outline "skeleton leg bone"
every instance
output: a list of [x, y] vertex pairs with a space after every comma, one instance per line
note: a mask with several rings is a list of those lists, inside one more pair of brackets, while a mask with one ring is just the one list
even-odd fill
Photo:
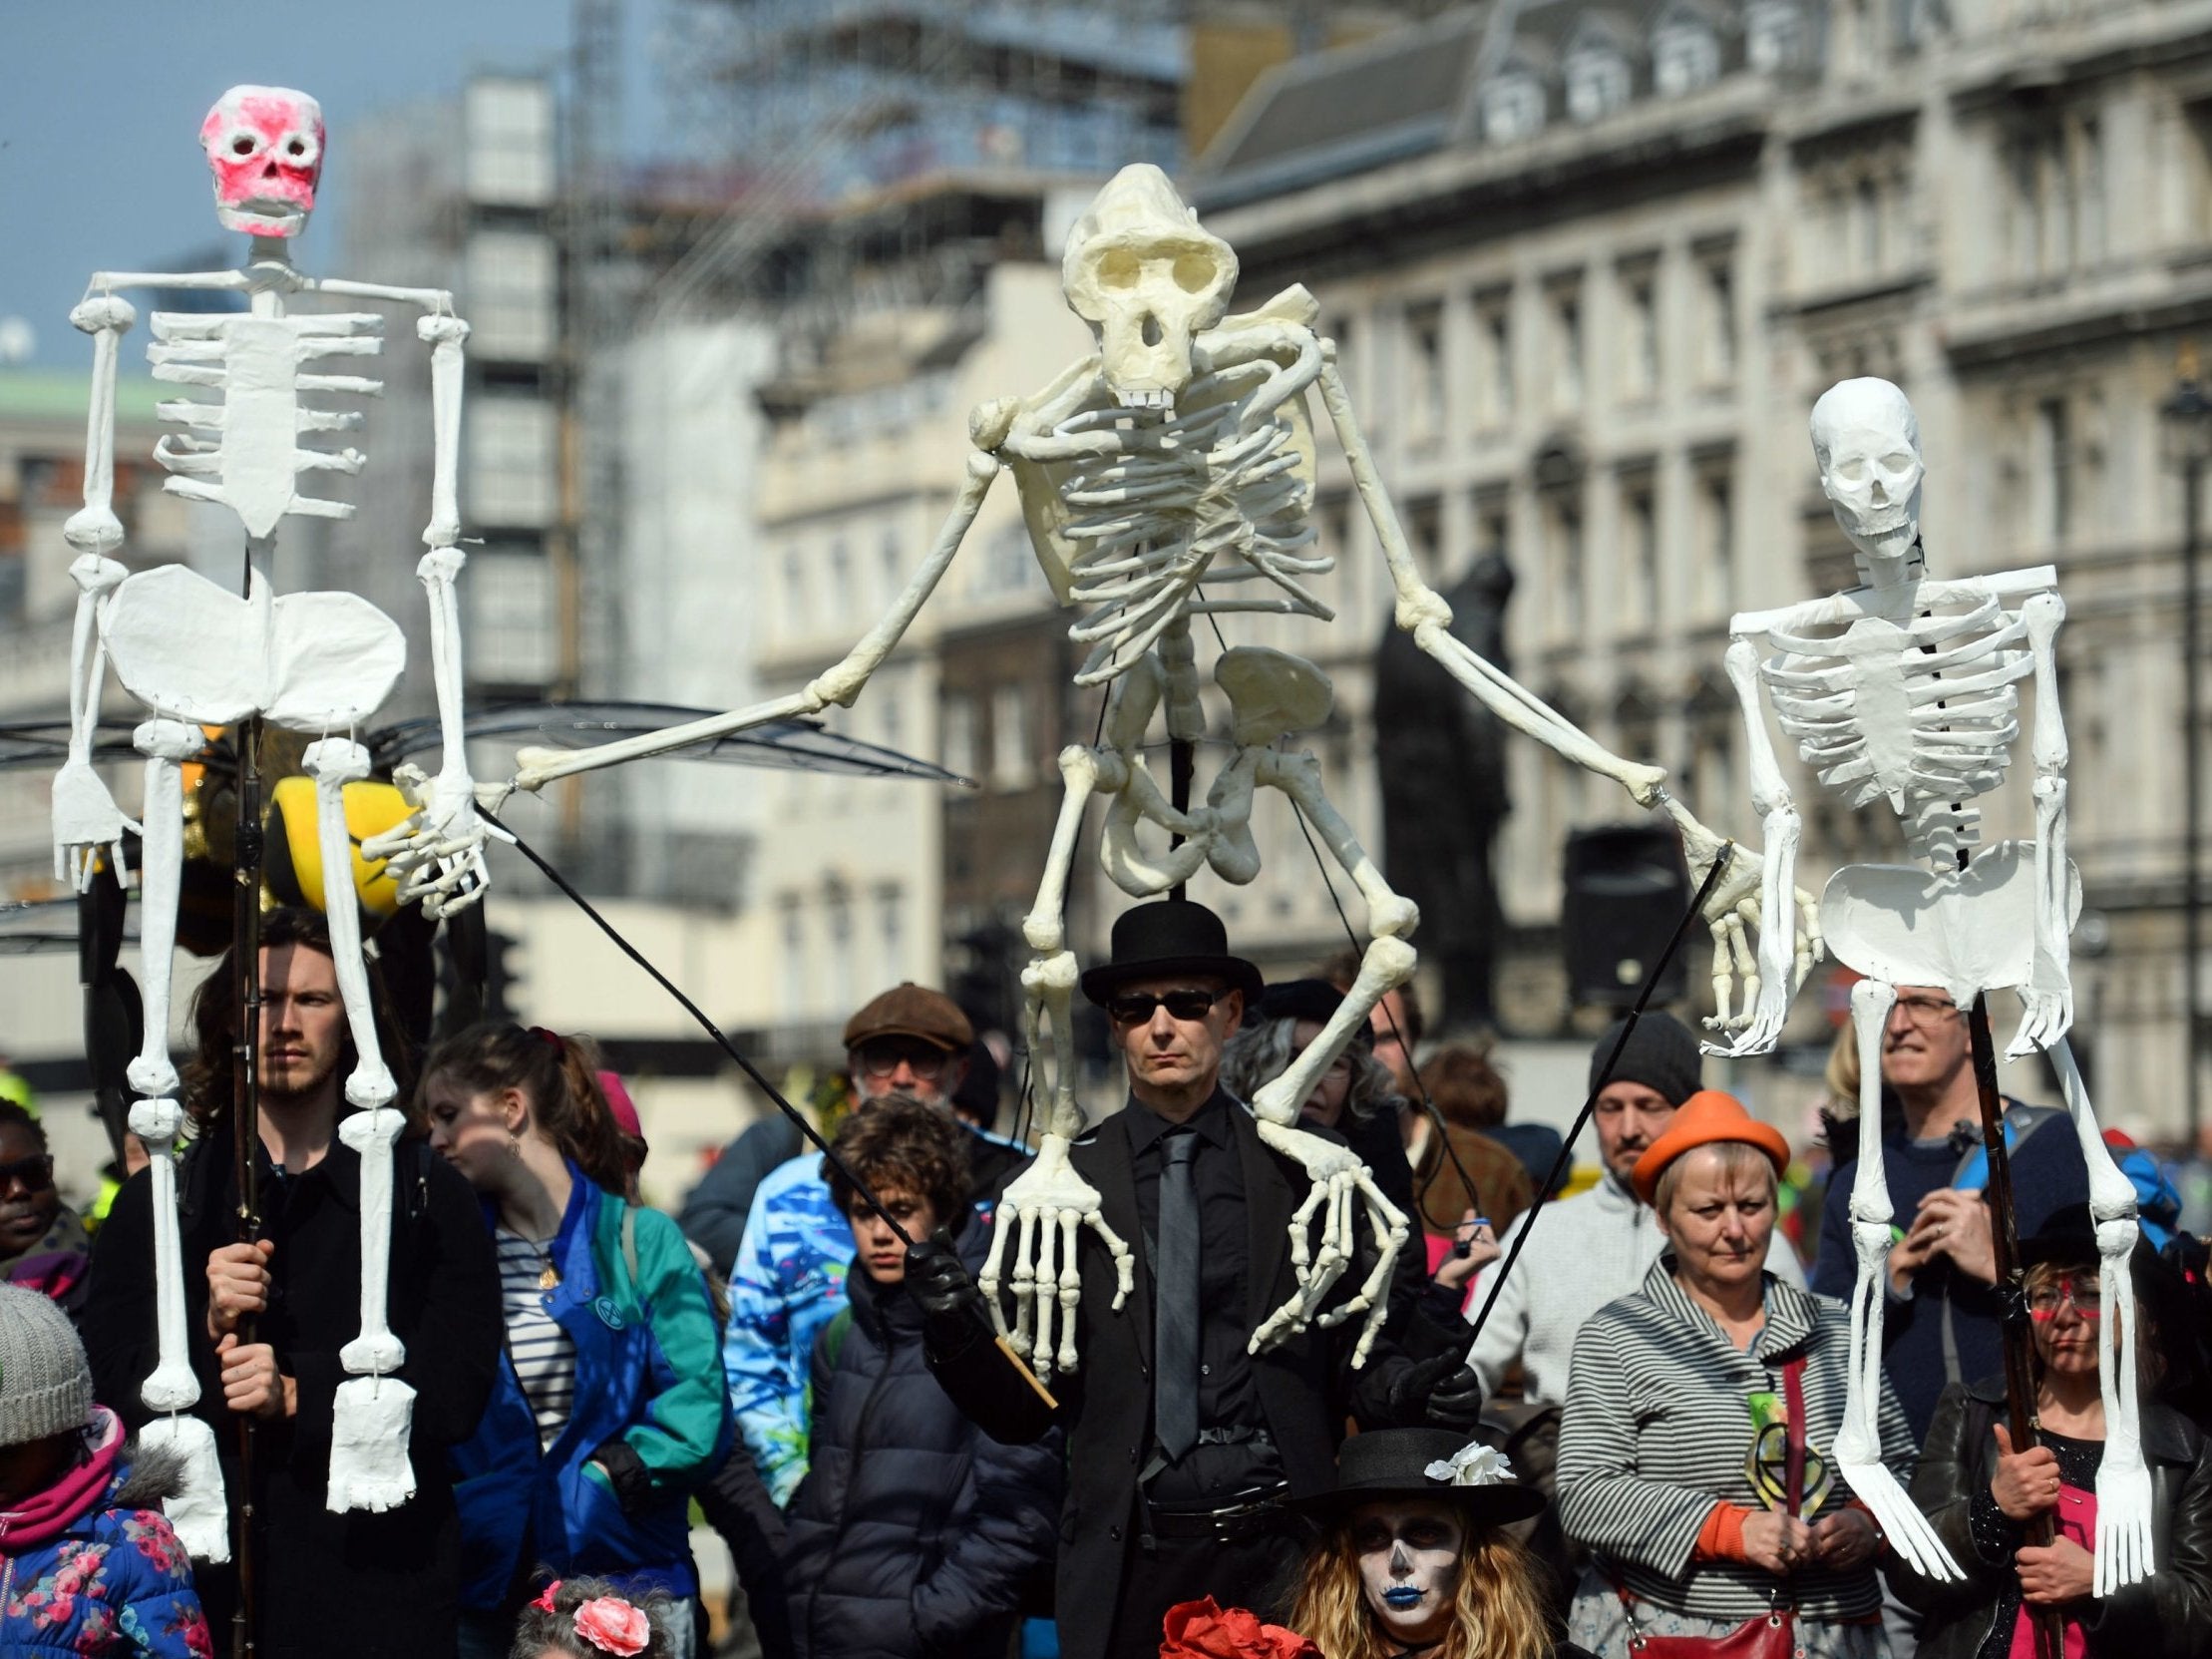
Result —
[[2138, 1313], [2128, 1259], [2140, 1234], [2134, 1185], [2115, 1165], [2101, 1135], [2085, 1085], [2063, 1037], [2047, 1050], [2087, 1165], [2090, 1208], [2097, 1238], [2101, 1293], [2107, 1319], [2116, 1323], [2118, 1340], [2098, 1369], [2106, 1429], [2105, 1448], [2097, 1472], [2094, 1595], [2104, 1597], [2152, 1573], [2152, 1486], [2141, 1449], [2137, 1383], [2139, 1370]]
[[142, 1445], [168, 1447], [182, 1461], [182, 1485], [164, 1509], [191, 1555], [213, 1561], [228, 1560], [228, 1514], [212, 1429], [198, 1418], [183, 1415], [199, 1400], [200, 1390], [190, 1365], [174, 1151], [184, 1120], [168, 1045], [175, 940], [183, 865], [181, 763], [202, 747], [200, 731], [184, 722], [158, 719], [145, 722], [136, 732], [136, 744], [147, 757], [141, 941], [145, 975], [143, 1046], [127, 1070], [132, 1088], [142, 1096], [130, 1110], [130, 1127], [146, 1144], [150, 1155], [149, 1194], [154, 1228], [158, 1360], [141, 1389], [142, 1402], [158, 1415], [141, 1434]]
[[326, 738], [308, 747], [303, 764], [316, 781], [318, 831], [325, 908], [342, 1002], [359, 1060], [345, 1084], [346, 1099], [358, 1109], [339, 1123], [339, 1135], [360, 1157], [361, 1333], [339, 1351], [349, 1378], [336, 1388], [327, 1506], [334, 1512], [361, 1509], [379, 1512], [398, 1507], [413, 1496], [416, 1484], [408, 1450], [414, 1390], [393, 1374], [405, 1362], [405, 1348], [388, 1326], [387, 1303], [393, 1195], [393, 1148], [405, 1117], [390, 1104], [398, 1089], [380, 1051], [363, 957], [353, 876], [353, 853], [344, 815], [343, 786], [369, 775], [368, 750], [350, 739]]
[[1888, 1192], [1881, 1135], [1881, 1057], [1883, 1033], [1897, 996], [1892, 985], [1868, 978], [1852, 988], [1851, 1007], [1861, 1066], [1859, 1161], [1849, 1209], [1857, 1270], [1851, 1308], [1847, 1394], [1843, 1418], [1833, 1444], [1834, 1461], [1856, 1497], [1863, 1501], [1898, 1554], [1925, 1577], [1948, 1581], [1963, 1577], [1943, 1543], [1882, 1460], [1878, 1414], [1883, 1384], [1883, 1324], [1893, 1208]]

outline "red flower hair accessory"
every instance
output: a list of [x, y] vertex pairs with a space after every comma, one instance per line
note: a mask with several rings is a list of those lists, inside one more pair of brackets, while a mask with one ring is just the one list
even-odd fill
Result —
[[562, 1580], [553, 1579], [541, 1594], [532, 1604], [536, 1608], [551, 1613], [556, 1611], [554, 1596], [561, 1586]]
[[574, 1611], [574, 1626], [579, 1636], [602, 1651], [628, 1659], [644, 1650], [651, 1638], [650, 1620], [643, 1610], [619, 1596], [603, 1596], [582, 1603]]
[[1282, 1626], [1265, 1623], [1245, 1608], [1221, 1609], [1211, 1596], [1171, 1607], [1164, 1617], [1160, 1659], [1322, 1659], [1317, 1648], [1309, 1639]]

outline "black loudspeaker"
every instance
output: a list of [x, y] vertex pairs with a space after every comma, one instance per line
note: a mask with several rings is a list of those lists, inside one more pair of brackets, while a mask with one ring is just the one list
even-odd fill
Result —
[[[1563, 946], [1573, 1003], [1628, 1008], [1636, 1002], [1694, 893], [1677, 838], [1671, 827], [1632, 823], [1571, 831], [1566, 841], [1562, 924]], [[1680, 999], [1687, 988], [1686, 957], [1678, 953], [1662, 982], [1651, 994], [1655, 1006]]]

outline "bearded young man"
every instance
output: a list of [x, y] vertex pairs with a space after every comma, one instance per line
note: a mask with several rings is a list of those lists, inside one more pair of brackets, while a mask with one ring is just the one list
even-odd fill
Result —
[[[456, 1637], [458, 1531], [445, 1451], [473, 1433], [493, 1381], [503, 1330], [495, 1255], [468, 1184], [412, 1137], [396, 1148], [388, 1309], [390, 1326], [408, 1351], [397, 1377], [415, 1389], [410, 1453], [417, 1493], [394, 1511], [331, 1513], [326, 1502], [335, 1390], [346, 1375], [338, 1355], [360, 1326], [360, 1157], [337, 1137], [344, 1079], [354, 1062], [325, 919], [310, 910], [278, 910], [262, 919], [256, 1242], [238, 1242], [232, 1066], [238, 1022], [228, 954], [204, 983], [192, 1009], [198, 1046], [183, 1077], [192, 1136], [177, 1174], [188, 1342], [201, 1393], [193, 1412], [214, 1427], [233, 1517], [232, 1560], [251, 1547], [256, 1649], [265, 1659], [333, 1655], [379, 1659], [453, 1650]], [[150, 1417], [139, 1392], [157, 1357], [151, 1178], [144, 1170], [126, 1183], [97, 1239], [83, 1330], [100, 1400], [136, 1428]], [[236, 1423], [256, 1419], [250, 1544], [234, 1535], [241, 1499]], [[201, 1572], [214, 1629], [222, 1633], [236, 1592], [228, 1574]], [[405, 1054], [378, 1002], [379, 1043], [404, 1080]]]

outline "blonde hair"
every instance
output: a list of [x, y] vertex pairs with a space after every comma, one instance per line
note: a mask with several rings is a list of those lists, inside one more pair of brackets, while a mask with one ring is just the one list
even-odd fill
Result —
[[1660, 1172], [1654, 1194], [1654, 1211], [1661, 1218], [1669, 1217], [1673, 1199], [1680, 1185], [1688, 1158], [1700, 1151], [1709, 1150], [1717, 1155], [1719, 1174], [1731, 1188], [1754, 1169], [1764, 1175], [1769, 1202], [1778, 1197], [1778, 1177], [1772, 1162], [1763, 1150], [1748, 1142], [1723, 1140], [1690, 1147], [1676, 1157]]
[[[1540, 1584], [1541, 1567], [1523, 1544], [1502, 1529], [1468, 1525], [1455, 1594], [1453, 1624], [1442, 1642], [1426, 1652], [1435, 1659], [1548, 1659], [1552, 1649], [1548, 1599]], [[1308, 1557], [1290, 1626], [1312, 1641], [1328, 1659], [1387, 1659], [1399, 1649], [1367, 1607], [1348, 1515], [1334, 1519], [1320, 1544]]]

